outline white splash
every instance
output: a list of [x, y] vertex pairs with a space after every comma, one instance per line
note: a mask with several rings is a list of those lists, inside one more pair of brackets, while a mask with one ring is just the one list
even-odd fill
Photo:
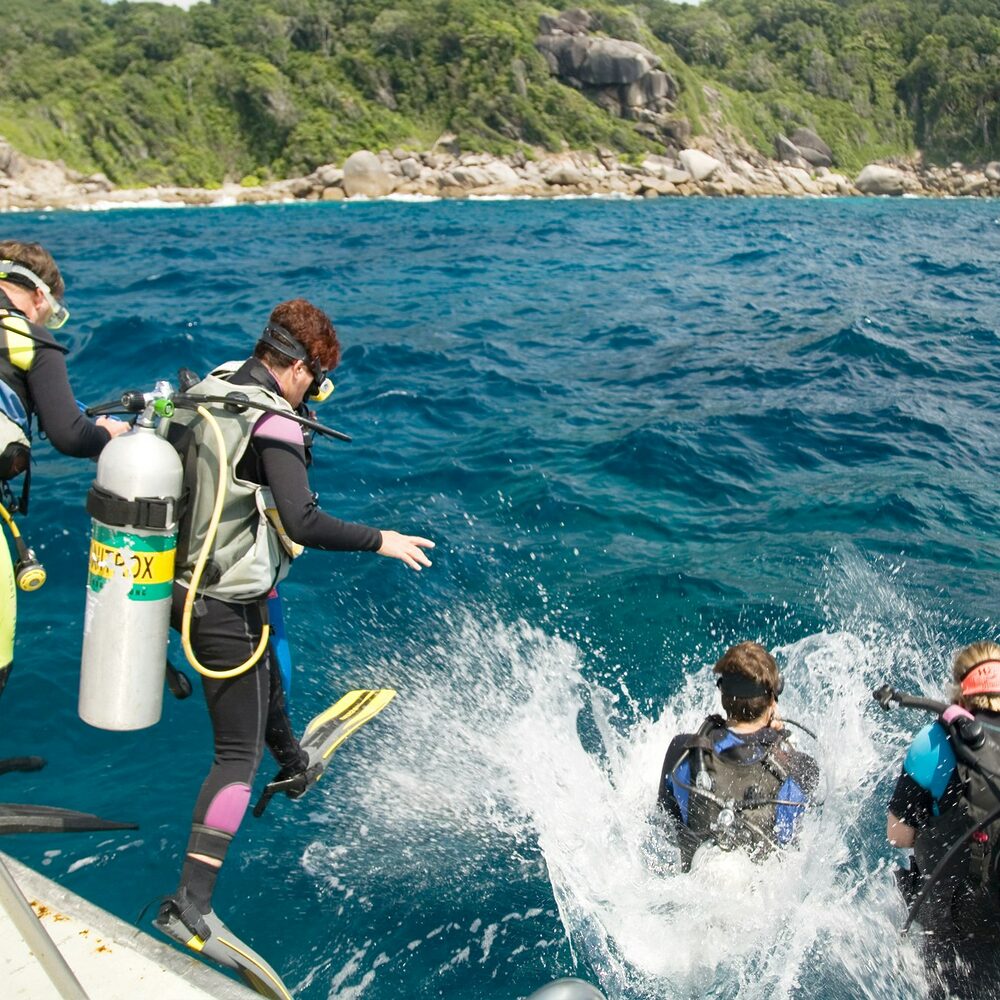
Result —
[[[394, 732], [366, 762], [356, 803], [369, 830], [366, 842], [393, 844], [393, 872], [413, 890], [462, 891], [463, 879], [502, 852], [513, 859], [503, 876], [538, 879], [537, 852], [541, 853], [561, 920], [575, 952], [611, 999], [702, 995], [748, 998], [812, 996], [822, 980], [824, 994], [887, 999], [926, 995], [919, 957], [897, 931], [904, 915], [890, 875], [893, 859], [883, 839], [886, 800], [907, 739], [923, 720], [880, 712], [870, 692], [887, 679], [924, 690], [942, 671], [943, 653], [923, 630], [921, 615], [897, 594], [891, 574], [873, 571], [861, 558], [846, 558], [827, 573], [838, 582], [823, 598], [838, 630], [815, 634], [775, 650], [787, 677], [782, 713], [816, 730], [816, 742], [799, 733], [794, 742], [820, 762], [822, 807], [807, 815], [799, 846], [755, 865], [742, 856], [708, 853], [687, 875], [675, 872], [656, 824], [656, 784], [665, 747], [674, 733], [693, 731], [715, 705], [710, 663], [688, 674], [655, 718], [645, 717], [633, 701], [586, 680], [583, 653], [573, 644], [527, 625], [461, 612], [443, 621], [439, 644], [375, 668], [398, 679], [401, 694], [392, 716]], [[308, 859], [316, 875], [332, 864], [325, 845], [315, 844]], [[483, 961], [498, 945], [491, 933], [480, 944]], [[470, 961], [469, 952], [457, 952], [456, 962]]]

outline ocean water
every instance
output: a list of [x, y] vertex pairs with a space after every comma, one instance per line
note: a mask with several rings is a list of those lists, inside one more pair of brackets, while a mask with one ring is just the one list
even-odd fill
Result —
[[[556, 975], [580, 974], [616, 1000], [687, 997], [904, 998], [927, 993], [893, 887], [883, 814], [905, 744], [924, 718], [879, 712], [869, 694], [882, 681], [939, 695], [955, 647], [997, 633], [1000, 437], [996, 390], [1000, 373], [1000, 206], [996, 202], [696, 200], [317, 205], [6, 216], [4, 234], [45, 242], [61, 261], [69, 283], [71, 371], [77, 395], [88, 402], [247, 354], [273, 303], [302, 294], [330, 310], [346, 351], [322, 419], [354, 436], [353, 444], [321, 443], [312, 482], [333, 514], [435, 538], [434, 568], [419, 574], [371, 555], [308, 553], [283, 588], [296, 665], [290, 707], [298, 725], [351, 686], [396, 686], [397, 702], [345, 744], [324, 781], [300, 803], [275, 800], [263, 820], [246, 819], [220, 881], [215, 903], [223, 918], [276, 966], [300, 998], [522, 998]], [[41, 447], [27, 534], [50, 571], [44, 590], [21, 598], [16, 671], [0, 705], [2, 754], [42, 753], [50, 763], [40, 774], [3, 776], [4, 799], [64, 805], [141, 823], [137, 833], [8, 837], [1, 847], [127, 920], [175, 885], [194, 799], [212, 755], [202, 697], [166, 702], [161, 724], [133, 735], [96, 732], [75, 718], [89, 523], [82, 504], [93, 466]], [[671, 873], [650, 821], [665, 744], [716, 706], [709, 666], [729, 644], [751, 637], [776, 650], [788, 681], [782, 710], [817, 731], [796, 740], [821, 762], [823, 806], [807, 817], [800, 848], [755, 867], [728, 855], [687, 876]]]

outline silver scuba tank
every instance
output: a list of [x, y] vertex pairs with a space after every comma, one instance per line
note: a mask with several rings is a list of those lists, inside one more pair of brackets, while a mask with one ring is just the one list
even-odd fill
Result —
[[564, 978], [553, 982], [531, 994], [528, 1000], [605, 1000], [604, 994], [595, 987], [579, 979], [573, 978]]
[[78, 712], [82, 720], [98, 728], [118, 731], [139, 729], [155, 724], [161, 716], [183, 467], [175, 449], [154, 431], [154, 406], [150, 404], [132, 431], [111, 440], [99, 455], [96, 480], [86, 498], [92, 525]]

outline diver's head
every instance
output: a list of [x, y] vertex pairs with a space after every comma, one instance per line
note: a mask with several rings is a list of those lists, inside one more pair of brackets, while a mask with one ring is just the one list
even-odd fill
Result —
[[305, 398], [325, 398], [324, 387], [327, 374], [339, 364], [341, 350], [335, 329], [325, 313], [304, 299], [295, 299], [280, 304], [272, 311], [269, 321], [255, 347], [254, 355], [272, 371], [282, 390], [282, 394], [293, 407], [297, 407]]
[[723, 706], [729, 722], [769, 724], [774, 712], [783, 684], [775, 659], [765, 648], [756, 642], [746, 641], [730, 647], [714, 666]]
[[51, 255], [39, 244], [9, 240], [0, 242], [0, 286], [17, 309], [24, 313], [30, 322], [57, 328], [65, 324], [69, 314], [61, 302], [65, 292], [65, 284], [58, 267]]
[[955, 683], [952, 693], [953, 700], [968, 710], [984, 710], [1000, 713], [1000, 644], [990, 641], [980, 641], [965, 647], [956, 654], [953, 662], [952, 675]]

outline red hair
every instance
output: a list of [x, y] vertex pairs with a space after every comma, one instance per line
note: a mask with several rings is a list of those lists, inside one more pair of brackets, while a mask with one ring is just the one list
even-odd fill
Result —
[[274, 308], [270, 316], [270, 321], [284, 328], [298, 340], [308, 352], [311, 359], [316, 360], [325, 371], [332, 371], [340, 363], [341, 347], [334, 327], [328, 316], [321, 310], [304, 299], [298, 298], [281, 303]]

